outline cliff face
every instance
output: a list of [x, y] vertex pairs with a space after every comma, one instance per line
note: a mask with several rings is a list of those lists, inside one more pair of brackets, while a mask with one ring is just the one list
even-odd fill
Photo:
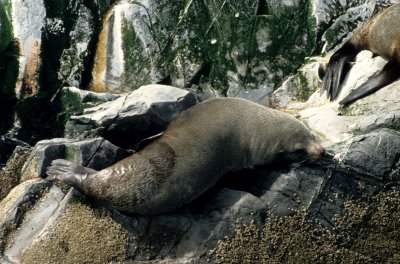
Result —
[[[344, 1], [322, 0], [251, 1], [227, 0], [204, 1], [106, 0], [0, 0], [0, 168], [0, 262], [25, 263], [63, 263], [128, 261], [142, 263], [259, 263], [271, 261], [294, 263], [300, 259], [309, 262], [336, 260], [374, 262], [398, 261], [398, 236], [396, 232], [386, 240], [385, 250], [379, 249], [379, 239], [398, 225], [399, 193], [398, 186], [400, 166], [399, 105], [399, 81], [343, 110], [319, 95], [321, 76], [329, 55], [351, 36], [351, 32], [374, 14], [397, 1], [393, 0]], [[106, 207], [61, 184], [45, 181], [45, 171], [54, 158], [66, 158], [99, 170], [130, 154], [133, 148], [142, 147], [141, 139], [162, 131], [179, 112], [204, 99], [217, 96], [241, 97], [294, 113], [321, 137], [329, 155], [315, 165], [301, 164], [283, 168], [260, 168], [233, 173], [199, 199], [177, 211], [155, 216], [130, 216]], [[386, 61], [367, 52], [361, 52], [344, 82], [343, 95], [380, 70]], [[302, 214], [280, 220], [274, 218], [291, 215], [298, 210], [305, 210]], [[315, 227], [307, 220], [317, 220], [323, 226]]]
[[1, 0], [0, 5], [0, 91], [2, 104], [0, 132], [3, 134], [14, 127], [19, 133], [19, 138], [32, 143], [41, 138], [57, 134], [57, 127], [47, 125], [55, 121], [55, 112], [61, 111], [51, 98], [64, 86], [72, 86], [99, 92], [122, 93], [132, 91], [145, 84], [162, 83], [182, 88], [197, 87], [198, 91], [213, 89], [222, 95], [245, 97], [252, 100], [260, 100], [278, 87], [287, 76], [294, 73], [308, 56], [333, 48], [351, 30], [374, 13], [395, 1], [351, 1], [347, 2], [298, 0], [294, 1], [199, 1], [182, 0], [171, 3], [167, 1], [92, 1], [80, 0], [68, 1], [60, 0], [56, 1], [38, 0], [33, 1], [11, 0]]

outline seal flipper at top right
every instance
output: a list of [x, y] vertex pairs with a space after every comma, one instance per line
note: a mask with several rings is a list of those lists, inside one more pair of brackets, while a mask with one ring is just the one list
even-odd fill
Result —
[[372, 76], [364, 83], [353, 91], [338, 103], [344, 106], [350, 105], [356, 101], [373, 93], [396, 80], [400, 75], [400, 4], [394, 4], [372, 18], [357, 30], [354, 33], [350, 40], [331, 56], [328, 64], [328, 68], [323, 80], [320, 93], [327, 91], [327, 96], [332, 101], [337, 99], [343, 87], [343, 81], [350, 67], [350, 62], [354, 60], [357, 54], [362, 50], [369, 50], [378, 55], [388, 60], [388, 62], [380, 72]]

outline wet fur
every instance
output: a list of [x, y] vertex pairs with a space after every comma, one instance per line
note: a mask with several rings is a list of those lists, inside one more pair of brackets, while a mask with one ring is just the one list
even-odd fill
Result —
[[[131, 213], [150, 214], [157, 214], [175, 209], [191, 201], [203, 193], [212, 186], [228, 171], [241, 168], [271, 163], [278, 157], [283, 157], [293, 161], [298, 161], [307, 159], [316, 160], [322, 155], [323, 149], [316, 141], [308, 128], [291, 116], [242, 99], [224, 98], [214, 98], [199, 104], [181, 113], [175, 121], [171, 123], [163, 135], [136, 153], [103, 170], [88, 175], [78, 187], [86, 194], [109, 204], [117, 209]], [[77, 165], [58, 161], [54, 161], [48, 172], [49, 176], [65, 181], [88, 173]], [[65, 169], [64, 163], [71, 169]], [[64, 166], [61, 171], [60, 164]]]
[[354, 90], [341, 101], [338, 103], [344, 106], [350, 105], [357, 100], [367, 96], [373, 93], [397, 79], [400, 75], [400, 4], [395, 4], [386, 9], [372, 18], [357, 30], [354, 33], [350, 40], [341, 48], [332, 55], [329, 61], [327, 73], [324, 77], [321, 88], [321, 94], [326, 91], [328, 96], [332, 101], [337, 99], [342, 89], [344, 79], [350, 67], [350, 62], [354, 60], [357, 54], [362, 50], [371, 50], [375, 55], [379, 55], [388, 60], [388, 62], [382, 70], [377, 74], [371, 77], [359, 87]]

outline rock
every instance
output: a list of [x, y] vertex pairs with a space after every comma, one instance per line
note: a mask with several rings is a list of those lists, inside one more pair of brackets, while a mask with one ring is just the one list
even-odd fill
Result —
[[87, 136], [91, 134], [102, 136], [114, 144], [128, 148], [133, 148], [136, 143], [145, 138], [162, 132], [171, 121], [182, 111], [196, 104], [198, 100], [195, 94], [187, 91], [169, 86], [157, 85], [146, 85], [128, 95], [122, 96], [116, 100], [102, 104], [92, 108], [85, 109], [84, 114], [79, 116], [72, 116], [71, 121], [67, 123], [65, 134], [70, 137], [80, 136]]
[[330, 51], [337, 45], [343, 42], [343, 39], [348, 39], [350, 33], [358, 27], [365, 21], [369, 19], [373, 15], [392, 4], [396, 3], [396, 0], [368, 1], [362, 1], [358, 0], [349, 2], [340, 2], [328, 0], [323, 0], [321, 1], [312, 1], [312, 13], [316, 20], [318, 31], [324, 31], [322, 39], [325, 43], [323, 50], [325, 52]]
[[18, 146], [23, 147], [29, 147], [29, 145], [15, 138], [12, 138], [8, 136], [0, 136], [0, 168], [4, 166], [14, 151]]
[[10, 191], [16, 186], [20, 183], [21, 171], [23, 165], [26, 161], [31, 151], [31, 147], [21, 146], [17, 146], [14, 150], [11, 156], [8, 160], [5, 166], [1, 168], [0, 173], [0, 201], [7, 196]]
[[22, 170], [22, 181], [39, 177], [46, 178], [46, 169], [54, 159], [69, 159], [75, 162], [83, 164], [85, 166], [98, 170], [102, 169], [111, 165], [117, 161], [129, 155], [130, 153], [115, 146], [103, 138], [80, 140], [73, 139], [57, 138], [59, 139], [44, 140], [37, 143], [24, 166]]
[[[18, 100], [15, 90], [17, 81], [19, 48], [14, 40], [15, 24], [25, 25], [36, 14], [40, 22], [43, 6], [46, 12], [44, 24], [28, 25], [19, 29], [40, 33], [40, 69], [33, 58], [27, 68], [39, 69], [39, 89], [46, 87], [44, 95], [19, 101], [19, 115], [26, 134], [33, 134], [28, 123], [52, 131], [43, 121], [50, 110], [44, 111], [49, 101], [61, 103], [62, 112], [57, 117], [62, 124], [68, 119], [65, 133], [74, 139], [56, 139], [39, 142], [21, 169], [27, 149], [18, 146], [11, 157], [11, 147], [2, 163], [8, 162], [0, 174], [0, 262], [43, 263], [118, 262], [149, 263], [220, 263], [210, 254], [224, 239], [238, 235], [240, 241], [249, 242], [253, 251], [262, 248], [265, 254], [274, 254], [262, 246], [289, 238], [284, 257], [300, 260], [301, 249], [292, 249], [298, 245], [291, 240], [302, 235], [296, 222], [291, 223], [290, 233], [271, 232], [268, 237], [259, 236], [270, 214], [284, 220], [304, 209], [306, 220], [317, 220], [332, 233], [308, 228], [305, 235], [318, 235], [322, 242], [312, 254], [315, 261], [324, 262], [326, 250], [324, 243], [332, 237], [336, 239], [329, 260], [339, 255], [344, 262], [359, 261], [380, 262], [374, 254], [382, 249], [391, 250], [387, 243], [399, 244], [395, 226], [382, 236], [374, 236], [379, 230], [372, 225], [364, 225], [365, 218], [384, 223], [396, 223], [398, 209], [387, 216], [378, 214], [391, 208], [390, 204], [400, 204], [398, 199], [400, 140], [398, 132], [399, 82], [394, 83], [344, 109], [319, 94], [319, 70], [327, 58], [314, 57], [297, 71], [307, 56], [320, 50], [334, 51], [352, 29], [381, 8], [396, 1], [345, 1], [317, 0], [306, 2], [296, 0], [278, 1], [245, 1], [234, 4], [224, 1], [209, 2], [181, 1], [172, 3], [164, 1], [118, 1], [107, 12], [99, 39], [96, 43], [100, 18], [111, 3], [106, 1], [91, 4], [87, 1], [32, 2], [0, 0], [0, 77], [0, 106], [0, 135], [16, 126], [13, 107]], [[131, 148], [142, 139], [160, 132], [180, 112], [199, 101], [193, 93], [166, 86], [155, 85], [138, 88], [141, 84], [152, 82], [169, 83], [203, 92], [205, 98], [225, 94], [249, 99], [272, 105], [297, 114], [311, 129], [321, 136], [328, 153], [322, 160], [312, 164], [302, 163], [289, 166], [258, 167], [227, 174], [221, 182], [191, 203], [175, 211], [155, 216], [125, 215], [58, 183], [52, 184], [38, 177], [44, 177], [47, 166], [54, 158], [66, 158], [100, 170], [131, 153], [111, 144]], [[385, 61], [366, 52], [361, 52], [345, 80], [341, 98], [381, 68]], [[73, 88], [60, 89], [62, 84], [83, 87], [88, 86], [90, 71], [94, 74], [91, 90], [108, 88], [119, 93], [137, 90], [128, 95], [98, 94]], [[393, 186], [388, 205], [366, 214], [377, 202], [368, 199]], [[348, 233], [337, 227], [338, 216], [349, 217], [361, 216], [346, 226]], [[372, 233], [366, 246], [369, 252], [358, 252], [356, 245]], [[31, 13], [12, 20], [12, 12], [23, 14], [32, 3], [38, 4]], [[363, 231], [351, 244], [346, 240], [359, 225]], [[240, 234], [236, 226], [252, 224], [254, 229]], [[358, 200], [367, 207], [348, 207], [349, 202]], [[91, 64], [95, 44], [98, 44], [94, 69]], [[260, 260], [247, 255], [237, 263]], [[274, 94], [269, 95], [289, 75], [294, 73]], [[257, 240], [247, 240], [246, 233], [255, 233]], [[37, 80], [34, 72], [24, 79]], [[20, 170], [23, 182], [11, 190], [19, 181]], [[10, 10], [10, 2], [21, 9]], [[38, 100], [33, 108], [27, 105], [33, 100]], [[22, 40], [22, 47], [32, 47]], [[29, 96], [29, 90], [24, 90], [24, 96]], [[399, 259], [394, 252], [392, 261]], [[59, 90], [58, 96], [53, 98], [54, 92]]]
[[19, 75], [15, 93], [19, 97], [26, 97], [36, 95], [40, 89], [50, 89], [46, 87], [41, 87], [51, 84], [57, 86], [60, 80], [64, 85], [71, 86], [80, 86], [82, 82], [82, 74], [91, 55], [90, 47], [94, 45], [92, 39], [98, 27], [99, 17], [104, 7], [99, 4], [87, 4], [79, 0], [72, 3], [62, 1], [56, 5], [46, 1], [26, 1], [15, 0], [11, 1], [13, 37], [19, 40], [20, 48]]
[[165, 44], [161, 44], [158, 39], [155, 39], [154, 32], [156, 29], [153, 25], [156, 18], [149, 15], [155, 13], [155, 9], [157, 5], [154, 1], [142, 1], [136, 2], [124, 1], [120, 1], [108, 11], [103, 23], [102, 32], [100, 33], [93, 72], [93, 80], [91, 86], [91, 90], [99, 92], [103, 92], [107, 91], [115, 93], [120, 93], [132, 91], [145, 84], [156, 83], [161, 81], [166, 78], [163, 68], [159, 67], [161, 50]]
[[[95, 201], [80, 198], [70, 192], [64, 200], [54, 212], [52, 217], [46, 216], [47, 224], [34, 234], [34, 239], [19, 247], [12, 244], [8, 247], [9, 256], [13, 255], [32, 263], [40, 260], [49, 263], [58, 258], [64, 258], [68, 262], [79, 258], [86, 259], [88, 255], [94, 257], [100, 262], [107, 262], [112, 255], [122, 261], [128, 259], [135, 261], [151, 261], [156, 264], [159, 259], [173, 263], [208, 263], [209, 253], [222, 238], [232, 236], [235, 231], [235, 223], [239, 218], [242, 223], [253, 223], [258, 228], [262, 228], [266, 210], [278, 216], [288, 216], [299, 210], [307, 208], [307, 216], [312, 219], [317, 219], [327, 226], [333, 227], [334, 217], [341, 212], [344, 203], [349, 197], [356, 198], [362, 193], [377, 193], [383, 184], [388, 183], [392, 179], [382, 176], [392, 172], [395, 167], [400, 149], [400, 137], [398, 133], [387, 129], [382, 129], [354, 139], [337, 147], [335, 152], [342, 155], [337, 164], [328, 158], [316, 164], [306, 164], [280, 168], [266, 167], [230, 173], [216, 186], [191, 203], [175, 211], [156, 216], [146, 216], [124, 215], [112, 209], [108, 213]], [[372, 167], [366, 172], [361, 169], [367, 158]], [[101, 248], [95, 240], [107, 241], [110, 245], [106, 248]], [[79, 234], [85, 234], [83, 241], [75, 237]], [[83, 255], [81, 250], [83, 243], [87, 256]], [[86, 224], [76, 225], [78, 218]], [[22, 225], [19, 230], [26, 230]]]
[[91, 10], [83, 5], [78, 10], [75, 25], [69, 34], [70, 40], [70, 46], [62, 51], [60, 59], [60, 68], [58, 72], [58, 78], [61, 82], [63, 86], [72, 86], [79, 87], [83, 82], [83, 73], [86, 69], [85, 68], [90, 55], [91, 55], [90, 45], [91, 43], [96, 30], [95, 21]]
[[272, 92], [276, 84], [300, 65], [315, 46], [316, 42], [315, 28], [311, 22], [314, 18], [309, 16], [308, 7], [296, 1], [286, 1], [282, 6], [276, 0], [270, 3], [249, 1], [241, 2], [231, 6], [223, 2], [208, 2], [180, 1], [173, 5], [165, 1], [124, 1], [119, 2], [110, 9], [105, 18], [96, 53], [95, 65], [92, 74], [94, 78], [91, 85], [92, 91], [128, 92], [146, 84], [158, 82], [167, 83], [181, 88], [193, 85], [206, 86], [210, 85], [222, 93], [254, 100], [258, 100]]
[[378, 72], [385, 65], [386, 61], [379, 57], [372, 58], [370, 51], [363, 51], [357, 57], [355, 63], [344, 80], [342, 91], [337, 100], [331, 103], [327, 103], [325, 94], [320, 96], [318, 91], [311, 96], [308, 101], [300, 105], [293, 104], [290, 108], [304, 109], [299, 112], [299, 116], [314, 130], [324, 136], [327, 144], [340, 142], [350, 138], [355, 133], [367, 132], [384, 127], [389, 127], [396, 128], [399, 121], [397, 113], [400, 110], [396, 95], [399, 93], [399, 82], [395, 82], [385, 87], [373, 94], [357, 101], [345, 109], [340, 109], [337, 102], [341, 100], [354, 89], [358, 87], [372, 75]]
[[15, 263], [19, 263], [26, 250], [31, 244], [38, 236], [46, 224], [48, 220], [59, 206], [60, 203], [64, 196], [62, 192], [59, 188], [54, 186], [48, 190], [48, 193], [42, 195], [41, 199], [37, 203], [30, 211], [23, 216], [24, 222], [18, 229], [13, 237], [13, 244], [4, 251], [4, 256], [12, 262]]
[[122, 229], [120, 224], [113, 220], [108, 212], [101, 208], [93, 209], [78, 201], [72, 196], [72, 192], [69, 192], [62, 201], [58, 208], [33, 242], [32, 242], [23, 255], [21, 261], [23, 263], [79, 263], [83, 262], [102, 263], [106, 263], [125, 260], [126, 231]]
[[396, 131], [388, 129], [378, 129], [364, 135], [354, 136], [337, 151], [336, 157], [338, 160], [340, 166], [348, 167], [360, 174], [369, 176], [377, 181], [379, 180], [383, 182], [388, 181], [391, 174], [398, 165], [398, 153], [400, 153], [400, 136]]
[[12, 21], [12, 17], [11, 0], [1, 0], [0, 5], [0, 77], [0, 135], [4, 134], [13, 127], [14, 116], [13, 107], [17, 100], [15, 92], [15, 89], [18, 78], [19, 60], [19, 43], [14, 39]]
[[82, 90], [75, 87], [64, 87], [60, 92], [57, 98], [60, 103], [61, 110], [57, 115], [57, 120], [62, 124], [61, 126], [63, 127], [68, 119], [73, 115], [78, 115], [82, 114], [84, 109], [91, 107], [96, 106], [102, 103], [115, 100], [120, 96], [108, 93], [98, 93]]
[[284, 83], [269, 96], [263, 98], [261, 102], [274, 108], [283, 109], [283, 108], [292, 109], [296, 109], [304, 107], [302, 102], [309, 100], [310, 96], [317, 90], [321, 83], [319, 75], [319, 71], [322, 66], [321, 64], [326, 63], [324, 59], [320, 57], [314, 57], [309, 59], [307, 63], [302, 67], [298, 71], [294, 76], [290, 76]]
[[355, 136], [345, 141], [330, 148], [330, 150], [335, 157], [336, 162], [328, 164], [325, 172], [326, 176], [322, 183], [318, 194], [314, 199], [307, 211], [307, 213], [311, 219], [317, 219], [327, 226], [333, 227], [337, 216], [343, 214], [343, 205], [350, 200], [365, 199], [372, 196], [385, 188], [385, 185], [398, 184], [399, 176], [399, 171], [398, 156], [400, 152], [400, 136], [398, 132], [388, 129], [378, 129], [369, 133], [363, 135]]
[[31, 95], [37, 93], [40, 85], [39, 82], [39, 74], [41, 62], [42, 31], [44, 30], [46, 14], [46, 10], [43, 1], [39, 0], [31, 1], [20, 1], [12, 1], [12, 8], [13, 28], [14, 36], [19, 40], [21, 52], [21, 55], [19, 63], [19, 75], [16, 90], [17, 97]]
[[0, 135], [11, 129], [18, 129], [18, 138], [33, 145], [41, 139], [47, 138], [58, 130], [53, 126], [55, 111], [52, 99], [54, 94], [64, 85], [87, 86], [90, 78], [90, 70], [93, 59], [93, 49], [102, 14], [110, 3], [105, 1], [90, 3], [82, 0], [53, 2], [45, 0], [39, 1], [4, 0], [0, 4], [0, 17], [1, 21], [0, 32], [1, 39], [0, 50], [0, 73], [2, 77], [0, 81], [1, 108], [0, 121]]
[[46, 181], [38, 179], [33, 179], [19, 185], [10, 192], [7, 197], [0, 202], [0, 252], [3, 253], [9, 243], [14, 243], [11, 239], [23, 223], [24, 216], [33, 208], [37, 201], [41, 198], [43, 194], [50, 185], [50, 183]]

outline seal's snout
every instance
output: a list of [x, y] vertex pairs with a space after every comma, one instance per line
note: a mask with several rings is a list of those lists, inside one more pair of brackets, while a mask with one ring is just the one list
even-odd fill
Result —
[[320, 159], [325, 153], [325, 150], [319, 143], [315, 142], [310, 142], [307, 148], [307, 152], [311, 161], [316, 161]]

